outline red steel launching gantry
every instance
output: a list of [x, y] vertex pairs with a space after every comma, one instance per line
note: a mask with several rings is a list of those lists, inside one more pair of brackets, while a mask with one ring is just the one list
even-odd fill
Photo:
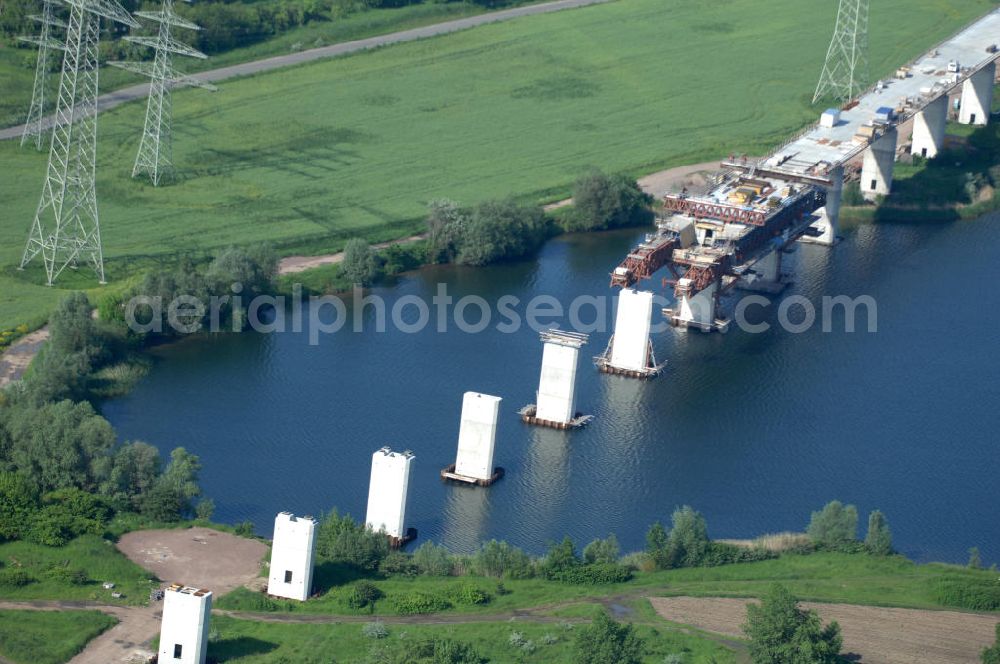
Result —
[[678, 238], [658, 235], [649, 238], [633, 250], [612, 273], [611, 286], [615, 287], [628, 288], [642, 280], [651, 278], [653, 274], [670, 262], [674, 249], [679, 247]]

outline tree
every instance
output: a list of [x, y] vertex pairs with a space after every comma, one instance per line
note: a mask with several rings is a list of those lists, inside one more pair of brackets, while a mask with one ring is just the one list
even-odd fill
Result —
[[709, 541], [706, 523], [702, 515], [689, 506], [684, 506], [674, 511], [672, 518], [672, 526], [667, 543], [666, 559], [669, 567], [689, 567], [699, 565], [704, 559], [709, 547]]
[[464, 211], [453, 201], [445, 199], [430, 202], [428, 209], [427, 226], [428, 232], [429, 258], [436, 262], [440, 261], [449, 262], [454, 261], [457, 255], [469, 221], [469, 214]]
[[452, 572], [454, 561], [451, 555], [445, 547], [436, 545], [432, 542], [426, 541], [413, 552], [412, 561], [420, 574], [435, 576], [449, 576]]
[[164, 521], [172, 521], [190, 514], [193, 508], [192, 502], [201, 492], [197, 482], [201, 466], [198, 456], [188, 453], [182, 446], [171, 451], [171, 461], [149, 491], [142, 495], [140, 502], [140, 511], [145, 515], [155, 520]]
[[124, 444], [115, 451], [110, 474], [102, 489], [102, 493], [110, 498], [119, 509], [138, 511], [143, 496], [152, 489], [161, 473], [162, 461], [158, 449], [148, 443], [136, 441]]
[[537, 250], [548, 236], [549, 223], [541, 208], [535, 205], [522, 205], [509, 198], [504, 200], [483, 202], [475, 207], [461, 237], [457, 262], [462, 264], [480, 266], [500, 261], [521, 258]]
[[620, 548], [617, 539], [613, 533], [605, 539], [595, 539], [583, 549], [583, 559], [585, 563], [590, 564], [598, 563], [605, 564], [612, 564], [617, 563], [620, 553]]
[[38, 499], [37, 489], [31, 481], [21, 474], [10, 472], [0, 472], [0, 540], [13, 540], [22, 538], [28, 529], [32, 513], [37, 509]]
[[622, 174], [609, 175], [597, 169], [593, 169], [582, 176], [576, 181], [573, 191], [573, 211], [567, 218], [565, 224], [567, 230], [599, 230], [650, 222], [652, 217], [648, 207], [651, 198], [643, 192], [636, 181]]
[[354, 285], [369, 286], [377, 276], [378, 266], [375, 253], [368, 243], [359, 238], [352, 238], [345, 243], [344, 256], [340, 269], [344, 278]]
[[646, 552], [649, 558], [657, 569], [665, 569], [670, 566], [667, 557], [667, 548], [668, 534], [664, 526], [658, 520], [650, 528], [646, 535]]
[[835, 664], [840, 661], [839, 653], [842, 646], [842, 639], [839, 626], [835, 621], [823, 627], [818, 615], [813, 611], [800, 609], [797, 601], [785, 587], [775, 583], [761, 600], [759, 605], [747, 604], [747, 618], [742, 628], [750, 642], [749, 650], [753, 664]]
[[198, 520], [207, 521], [211, 520], [215, 509], [215, 502], [210, 498], [205, 498], [199, 501], [195, 507], [195, 515]]
[[89, 403], [75, 403], [65, 400], [55, 403], [48, 403], [40, 407], [16, 407], [9, 414], [6, 422], [11, 438], [11, 463], [19, 473], [33, 478], [41, 492], [64, 488], [77, 488], [93, 492], [108, 478], [112, 465], [111, 452], [115, 445], [115, 432], [109, 423], [94, 411]]
[[316, 552], [318, 556], [329, 561], [345, 563], [364, 570], [373, 571], [378, 569], [380, 562], [389, 554], [389, 543], [384, 534], [372, 531], [363, 524], [356, 523], [351, 516], [346, 514], [341, 516], [335, 508], [322, 519], [317, 534]]
[[978, 547], [973, 547], [969, 549], [969, 556], [968, 567], [972, 569], [982, 569], [982, 565], [980, 552]]
[[543, 576], [550, 579], [556, 578], [563, 572], [578, 566], [582, 563], [576, 553], [575, 545], [570, 537], [566, 536], [560, 543], [551, 543], [545, 557], [540, 566], [540, 570]]
[[868, 529], [865, 541], [865, 545], [869, 552], [875, 555], [883, 556], [892, 554], [892, 541], [891, 532], [884, 515], [880, 510], [875, 510], [870, 513], [868, 523]]
[[807, 534], [816, 545], [832, 548], [856, 541], [858, 516], [855, 506], [851, 505], [844, 506], [840, 501], [835, 500], [828, 503], [820, 512], [813, 512], [807, 530]]
[[579, 630], [575, 643], [576, 656], [574, 660], [577, 664], [638, 664], [642, 661], [643, 647], [642, 639], [636, 634], [631, 624], [622, 624], [613, 620], [603, 609], [596, 613], [591, 625]]
[[996, 639], [993, 645], [984, 649], [981, 655], [981, 664], [1000, 664], [1000, 622], [996, 626]]

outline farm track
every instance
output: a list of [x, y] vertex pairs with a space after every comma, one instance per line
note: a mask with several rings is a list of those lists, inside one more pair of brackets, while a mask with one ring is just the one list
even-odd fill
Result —
[[[213, 83], [240, 76], [247, 76], [328, 58], [336, 57], [399, 43], [403, 43], [442, 35], [496, 22], [608, 2], [610, 0], [558, 0], [551, 2], [508, 9], [391, 33], [359, 40], [350, 41], [279, 56], [271, 57], [197, 73], [194, 78]], [[104, 94], [98, 98], [98, 111], [105, 111], [127, 102], [145, 97], [149, 90], [149, 84], [139, 84]], [[19, 138], [23, 131], [24, 125], [0, 129], [0, 140]], [[53, 115], [45, 119], [47, 126], [51, 126]]]

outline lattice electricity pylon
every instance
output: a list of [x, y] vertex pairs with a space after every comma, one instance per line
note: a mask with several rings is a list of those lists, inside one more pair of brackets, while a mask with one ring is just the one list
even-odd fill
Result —
[[45, 109], [45, 95], [48, 83], [50, 54], [52, 50], [63, 51], [66, 45], [53, 36], [53, 28], [66, 29], [66, 23], [57, 17], [55, 12], [56, 0], [42, 0], [42, 15], [32, 15], [28, 17], [41, 24], [40, 35], [19, 37], [20, 41], [35, 44], [38, 48], [32, 98], [21, 139], [21, 147], [33, 140], [38, 150], [42, 149], [44, 135], [46, 124], [44, 119]]
[[125, 40], [154, 49], [154, 60], [150, 62], [109, 62], [114, 66], [143, 75], [151, 79], [143, 133], [131, 177], [147, 174], [155, 187], [172, 172], [172, 117], [171, 88], [182, 86], [194, 86], [215, 90], [214, 86], [183, 74], [173, 68], [171, 55], [176, 54], [203, 59], [208, 57], [199, 51], [174, 39], [170, 34], [172, 26], [193, 30], [200, 30], [199, 26], [182, 18], [173, 11], [173, 0], [164, 0], [160, 12], [135, 12], [136, 15], [159, 23], [157, 37], [126, 35]]
[[816, 89], [812, 104], [828, 94], [843, 102], [852, 99], [864, 89], [869, 75], [868, 48], [868, 33], [870, 0], [840, 0], [838, 14], [834, 34], [828, 50], [823, 71]]
[[65, 0], [70, 7], [63, 61], [45, 182], [21, 262], [22, 269], [38, 255], [42, 254], [49, 286], [67, 266], [76, 267], [80, 258], [88, 260], [94, 268], [101, 283], [105, 281], [95, 182], [98, 77], [98, 41], [101, 16], [133, 27], [138, 23], [114, 0]]

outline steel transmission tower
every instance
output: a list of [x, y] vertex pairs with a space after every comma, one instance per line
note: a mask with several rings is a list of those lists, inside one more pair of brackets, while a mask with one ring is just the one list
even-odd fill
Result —
[[21, 263], [22, 270], [37, 255], [42, 254], [49, 286], [67, 266], [76, 267], [81, 257], [91, 263], [101, 283], [105, 281], [95, 184], [98, 77], [98, 42], [101, 17], [132, 26], [138, 25], [116, 0], [66, 0], [70, 9], [54, 124], [44, 185]]
[[831, 95], [842, 101], [850, 100], [863, 90], [869, 76], [868, 49], [868, 36], [870, 0], [840, 0], [835, 30], [826, 58], [825, 64], [812, 103], [827, 95]]
[[50, 55], [52, 50], [63, 51], [66, 45], [52, 36], [53, 28], [66, 29], [66, 23], [57, 17], [55, 12], [56, 0], [42, 0], [42, 15], [33, 15], [29, 17], [41, 24], [40, 35], [20, 38], [19, 40], [38, 45], [38, 51], [31, 103], [21, 139], [22, 146], [33, 140], [38, 150], [42, 149], [45, 128], [44, 124], [45, 96], [48, 81]]
[[173, 0], [163, 0], [161, 12], [135, 12], [135, 15], [159, 23], [157, 36], [125, 36], [126, 40], [155, 49], [153, 62], [110, 62], [115, 66], [151, 78], [143, 134], [132, 172], [132, 177], [142, 174], [147, 174], [153, 185], [158, 186], [162, 180], [172, 173], [171, 88], [178, 86], [195, 86], [215, 90], [214, 86], [185, 75], [172, 68], [172, 53], [203, 59], [208, 56], [170, 36], [172, 26], [199, 31], [199, 26], [180, 17], [173, 11]]

